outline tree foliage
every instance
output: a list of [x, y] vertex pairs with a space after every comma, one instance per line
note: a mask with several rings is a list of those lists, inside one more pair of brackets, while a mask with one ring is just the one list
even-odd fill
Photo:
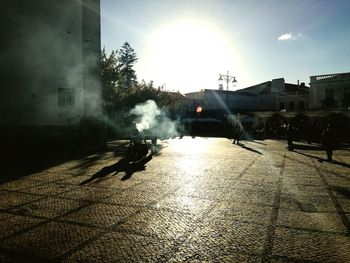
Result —
[[119, 63], [122, 77], [123, 85], [125, 85], [125, 88], [130, 89], [137, 82], [136, 73], [134, 69], [133, 68], [138, 59], [134, 50], [130, 45], [128, 42], [125, 42], [119, 51], [118, 58]]
[[134, 107], [136, 104], [144, 102], [150, 99], [154, 100], [158, 106], [167, 106], [172, 107], [174, 104], [174, 98], [173, 93], [167, 92], [163, 86], [155, 87], [153, 81], [147, 83], [143, 80], [139, 83], [137, 82], [136, 73], [134, 69], [134, 66], [138, 59], [134, 50], [129, 43], [125, 42], [120, 50], [112, 51], [108, 56], [104, 47], [101, 52], [101, 67], [102, 81], [103, 85], [102, 90], [103, 99], [107, 104], [112, 106], [117, 109], [128, 109]]

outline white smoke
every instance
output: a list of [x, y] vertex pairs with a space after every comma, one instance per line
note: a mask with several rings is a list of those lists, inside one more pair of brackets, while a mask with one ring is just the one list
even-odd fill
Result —
[[146, 135], [151, 135], [156, 136], [159, 138], [166, 138], [173, 137], [178, 135], [177, 128], [177, 122], [170, 119], [167, 115], [166, 109], [161, 110], [153, 100], [148, 100], [144, 103], [138, 104], [130, 111], [130, 114], [137, 116], [135, 120], [137, 129], [140, 133], [144, 133]]

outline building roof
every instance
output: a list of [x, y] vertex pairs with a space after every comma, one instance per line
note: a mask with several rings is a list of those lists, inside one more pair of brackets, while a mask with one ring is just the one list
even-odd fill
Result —
[[261, 94], [270, 93], [271, 89], [271, 81], [265, 81], [267, 82], [260, 83], [243, 89], [237, 90], [240, 92], [245, 92], [249, 93], [253, 95], [257, 95]]

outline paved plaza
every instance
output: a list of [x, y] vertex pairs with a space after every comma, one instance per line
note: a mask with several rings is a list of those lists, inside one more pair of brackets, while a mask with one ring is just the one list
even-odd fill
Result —
[[318, 149], [315, 145], [299, 144], [294, 151], [287, 151], [285, 141], [268, 140], [254, 141], [242, 141], [240, 145], [234, 145], [231, 140], [223, 138], [198, 138], [185, 137], [159, 141], [159, 152], [147, 158], [143, 163], [126, 164], [122, 154], [127, 145], [127, 141], [112, 141], [105, 152], [65, 162], [19, 177], [9, 173], [1, 175], [3, 179], [10, 177], [17, 179], [4, 181], [0, 186], [0, 262], [187, 262], [350, 262], [350, 148], [335, 151], [333, 164], [325, 161], [325, 152]]

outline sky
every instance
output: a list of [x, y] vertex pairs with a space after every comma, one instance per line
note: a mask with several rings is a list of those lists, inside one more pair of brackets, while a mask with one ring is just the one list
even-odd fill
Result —
[[[157, 85], [163, 85], [168, 91], [179, 91], [184, 94], [205, 89], [218, 89], [220, 74], [236, 77], [235, 87], [229, 82], [229, 90], [241, 89], [276, 78], [284, 78], [287, 83], [305, 82], [309, 86], [310, 76], [350, 71], [350, 0], [185, 0], [101, 0], [101, 45], [109, 52], [120, 49], [124, 42], [128, 42], [134, 49], [138, 58], [135, 68], [138, 80], [153, 81]], [[224, 82], [224, 89], [228, 88]]]

